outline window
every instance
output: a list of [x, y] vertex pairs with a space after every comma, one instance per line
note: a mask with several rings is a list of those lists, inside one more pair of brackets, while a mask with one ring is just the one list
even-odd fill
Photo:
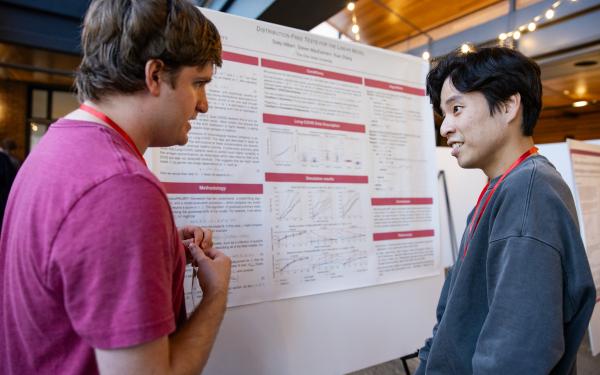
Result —
[[27, 152], [29, 152], [36, 146], [48, 129], [52, 122], [76, 109], [80, 105], [74, 93], [65, 88], [42, 87], [32, 86], [29, 91], [29, 101], [26, 133], [28, 138], [27, 147]]

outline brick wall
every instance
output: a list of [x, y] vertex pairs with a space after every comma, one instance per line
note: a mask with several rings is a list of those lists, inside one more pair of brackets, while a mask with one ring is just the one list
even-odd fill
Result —
[[25, 155], [26, 135], [27, 88], [27, 83], [0, 80], [0, 140], [8, 137], [13, 138], [17, 144], [16, 154], [22, 161]]

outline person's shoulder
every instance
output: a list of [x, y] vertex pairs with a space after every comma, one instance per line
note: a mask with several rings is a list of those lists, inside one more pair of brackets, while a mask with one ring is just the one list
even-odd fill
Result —
[[522, 197], [525, 193], [529, 194], [544, 195], [563, 195], [565, 194], [570, 195], [570, 190], [561, 175], [547, 158], [541, 155], [534, 155], [527, 159], [510, 174], [506, 177], [502, 191], [509, 196], [518, 196]]
[[0, 151], [0, 170], [3, 171], [3, 177], [11, 175], [16, 173], [16, 168], [14, 164], [9, 155], [2, 151]]

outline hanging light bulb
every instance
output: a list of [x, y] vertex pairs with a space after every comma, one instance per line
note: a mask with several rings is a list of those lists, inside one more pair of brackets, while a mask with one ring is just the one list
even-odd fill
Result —
[[552, 4], [552, 8], [555, 9], [559, 6], [560, 6], [561, 2], [560, 1], [556, 1], [556, 2]]
[[466, 43], [461, 46], [461, 52], [464, 54], [466, 54], [470, 52], [471, 51], [470, 46]]
[[351, 29], [352, 33], [357, 34], [359, 33], [359, 26], [357, 24], [353, 24], [352, 28]]
[[430, 53], [428, 51], [425, 51], [424, 53], [423, 51], [422, 58], [427, 61], [430, 59]]
[[505, 33], [501, 33], [498, 38], [502, 41], [506, 40], [507, 38], [507, 34]]
[[351, 1], [347, 4], [347, 8], [349, 11], [353, 11], [355, 8], [355, 3], [352, 1]]
[[521, 32], [523, 32], [526, 28], [528, 26], [524, 25], [522, 25], [517, 29]]
[[517, 30], [517, 31], [514, 32], [512, 37], [513, 37], [514, 40], [516, 40], [520, 39], [521, 33], [521, 32]]
[[555, 13], [553, 9], [548, 9], [545, 13], [545, 17], [549, 20], [553, 18]]
[[537, 27], [535, 22], [530, 22], [527, 27], [527, 29], [531, 32], [535, 31], [536, 27]]
[[535, 17], [534, 18], [534, 22], [537, 22], [543, 17], [539, 15]]

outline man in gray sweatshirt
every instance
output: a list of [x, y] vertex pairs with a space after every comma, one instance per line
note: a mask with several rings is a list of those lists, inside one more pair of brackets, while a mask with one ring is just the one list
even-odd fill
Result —
[[554, 167], [545, 157], [538, 154], [533, 142], [532, 133], [540, 112], [542, 91], [539, 66], [518, 52], [507, 48], [494, 47], [466, 54], [452, 53], [441, 60], [427, 75], [427, 91], [436, 112], [444, 118], [441, 131], [461, 167], [481, 169], [489, 179], [469, 217], [461, 242], [460, 255], [445, 282], [437, 309], [437, 323], [433, 329], [433, 335], [419, 352], [420, 364], [416, 374], [528, 374], [576, 374], [576, 354], [588, 325], [596, 300], [596, 292], [578, 225], [576, 210], [570, 190]]

